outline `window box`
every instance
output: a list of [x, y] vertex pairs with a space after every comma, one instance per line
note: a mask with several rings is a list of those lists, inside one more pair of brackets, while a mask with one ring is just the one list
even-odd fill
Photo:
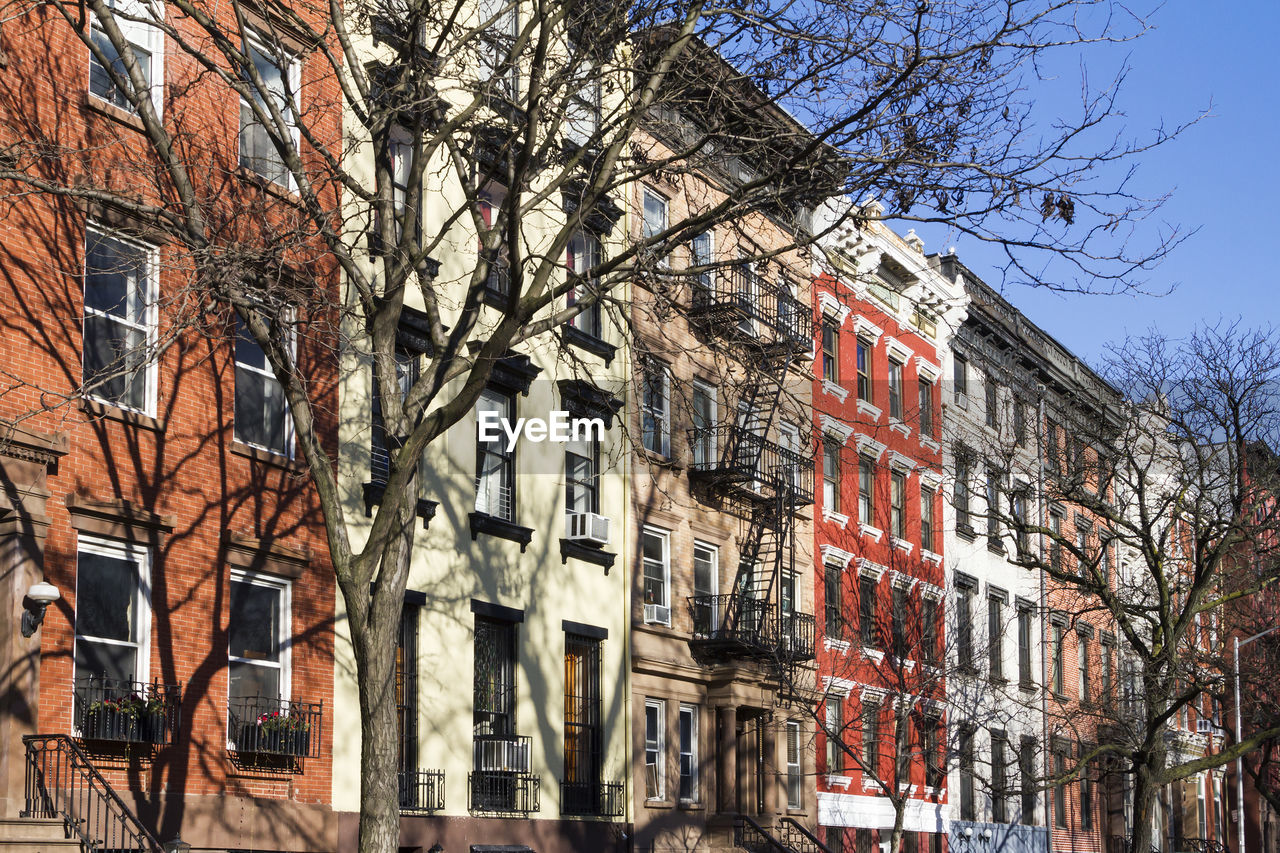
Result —
[[228, 750], [240, 754], [271, 755], [297, 758], [318, 757], [321, 729], [321, 703], [306, 703], [262, 697], [244, 697], [231, 700], [229, 704], [228, 725]]
[[127, 742], [161, 745], [170, 743], [177, 726], [181, 698], [181, 687], [176, 685], [165, 686], [91, 677], [77, 686], [75, 693], [76, 715], [79, 719], [80, 736], [86, 740]]

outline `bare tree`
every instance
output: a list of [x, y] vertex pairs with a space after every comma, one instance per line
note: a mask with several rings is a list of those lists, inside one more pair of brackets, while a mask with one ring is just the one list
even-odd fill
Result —
[[[69, 364], [70, 387], [33, 388], [33, 378], [10, 372], [14, 392], [72, 401], [190, 337], [225, 338], [230, 316], [263, 352], [288, 404], [299, 454], [322, 503], [329, 545], [355, 648], [363, 719], [361, 850], [391, 850], [397, 838], [392, 654], [414, 535], [419, 463], [424, 450], [471, 410], [500, 358], [600, 306], [616, 324], [619, 287], [637, 276], [692, 276], [708, 267], [671, 251], [709, 227], [764, 215], [786, 222], [804, 243], [809, 212], [827, 196], [879, 197], [883, 207], [857, 207], [856, 217], [917, 217], [1005, 243], [1014, 259], [1041, 251], [1060, 253], [1100, 280], [1124, 286], [1169, 247], [1167, 235], [1133, 248], [1111, 241], [1151, 207], [1130, 195], [1123, 179], [1106, 187], [1090, 182], [1096, 173], [1167, 139], [1089, 142], [1116, 117], [1114, 85], [1087, 95], [1079, 115], [1046, 131], [1034, 122], [1035, 61], [1064, 47], [1103, 44], [1137, 36], [1146, 24], [1109, 19], [1091, 32], [1078, 23], [1084, 0], [891, 4], [836, 0], [801, 6], [765, 2], [722, 8], [648, 0], [628, 4], [389, 1], [276, 5], [41, 0], [6, 0], [0, 7], [7, 56], [24, 66], [21, 82], [3, 94], [0, 175], [8, 218], [45, 204], [123, 219], [165, 250], [164, 333], [141, 352], [127, 345], [86, 377]], [[347, 369], [372, 371], [386, 460], [380, 508], [362, 545], [355, 545], [327, 412], [307, 367], [343, 352]], [[117, 121], [97, 121], [86, 134], [63, 123], [83, 93], [63, 90], [45, 110], [40, 81], [60, 76], [50, 65], [70, 39], [90, 55], [91, 89]], [[684, 214], [621, 234], [614, 223], [638, 201], [638, 186], [660, 177], [689, 197]], [[599, 234], [606, 248], [565, 275], [565, 258], [583, 229]], [[417, 337], [409, 371], [397, 331], [409, 325]], [[164, 48], [163, 81], [156, 74], [155, 37]]]

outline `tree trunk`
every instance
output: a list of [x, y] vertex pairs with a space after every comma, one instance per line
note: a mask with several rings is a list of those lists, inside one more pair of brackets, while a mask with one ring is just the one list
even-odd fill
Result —
[[1155, 780], [1159, 771], [1163, 769], [1165, 754], [1162, 743], [1151, 750], [1140, 754], [1134, 760], [1134, 773], [1132, 834], [1130, 846], [1131, 853], [1152, 853], [1154, 830], [1152, 824], [1153, 808], [1160, 789]]

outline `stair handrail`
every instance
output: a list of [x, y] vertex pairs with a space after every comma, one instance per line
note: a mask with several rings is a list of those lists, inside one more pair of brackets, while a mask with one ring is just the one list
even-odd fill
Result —
[[[24, 817], [61, 818], [66, 826], [75, 832], [86, 849], [136, 850], [140, 853], [165, 853], [164, 847], [142, 823], [101, 774], [73, 738], [66, 734], [36, 734], [23, 736], [27, 761]], [[81, 786], [78, 792], [89, 807], [76, 809], [77, 783]], [[56, 754], [58, 761], [52, 768], [47, 758], [51, 754]], [[64, 770], [66, 789], [59, 784], [64, 778]], [[50, 785], [50, 769], [55, 777]]]
[[782, 817], [779, 822], [790, 827], [808, 841], [820, 853], [834, 853], [824, 844], [805, 827], [792, 817]]
[[785, 846], [750, 815], [738, 814], [735, 821], [735, 846], [744, 847], [743, 831], [746, 826], [750, 826], [769, 848], [779, 853], [795, 853]]

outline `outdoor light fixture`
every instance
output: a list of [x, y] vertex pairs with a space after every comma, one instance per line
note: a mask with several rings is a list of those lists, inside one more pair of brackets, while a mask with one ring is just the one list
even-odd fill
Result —
[[439, 842], [434, 844], [429, 848], [428, 853], [444, 853], [443, 848]]
[[984, 840], [989, 842], [992, 837], [992, 830], [989, 828], [987, 828], [982, 831], [982, 836]]
[[966, 827], [964, 830], [964, 836], [967, 838], [972, 838], [973, 834], [973, 830], [972, 827]]
[[42, 623], [47, 606], [60, 598], [60, 592], [55, 586], [43, 581], [31, 585], [26, 594], [26, 601], [21, 623], [21, 633], [23, 637], [29, 638]]
[[178, 837], [163, 844], [164, 853], [190, 853], [191, 849], [191, 844], [183, 841]]

